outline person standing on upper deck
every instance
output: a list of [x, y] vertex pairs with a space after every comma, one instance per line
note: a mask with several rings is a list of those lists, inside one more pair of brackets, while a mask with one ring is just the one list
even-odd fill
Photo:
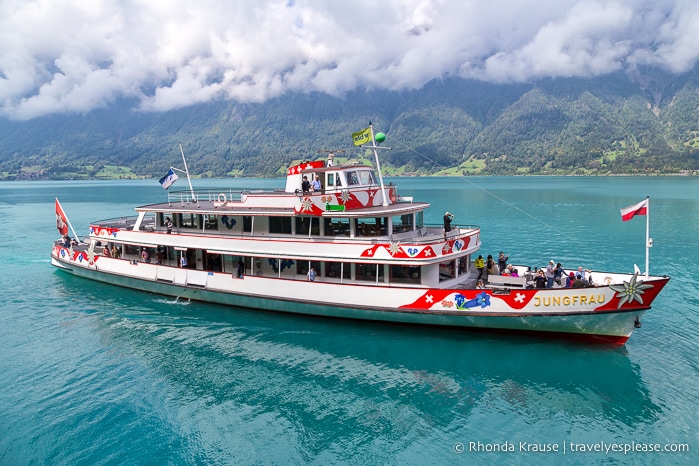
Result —
[[319, 175], [316, 175], [314, 180], [312, 183], [312, 187], [314, 192], [320, 192], [321, 190], [321, 184], [320, 180]]
[[448, 232], [452, 231], [451, 230], [451, 222], [453, 221], [454, 215], [447, 211], [444, 216], [443, 218], [444, 230], [444, 239], [446, 240]]

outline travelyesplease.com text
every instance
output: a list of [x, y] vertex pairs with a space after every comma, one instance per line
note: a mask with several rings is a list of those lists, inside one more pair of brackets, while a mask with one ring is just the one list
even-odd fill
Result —
[[663, 452], [689, 452], [689, 444], [683, 443], [670, 443], [666, 444], [638, 442], [634, 441], [626, 443], [622, 442], [614, 442], [610, 443], [604, 442], [585, 443], [573, 442], [529, 442], [525, 441], [513, 442], [509, 441], [497, 442], [470, 441], [465, 443], [458, 442], [454, 444], [453, 449], [455, 453], [487, 453], [498, 452], [509, 453], [513, 452], [528, 453], [560, 453], [564, 454], [575, 453], [603, 453], [607, 455], [619, 453], [623, 454]]

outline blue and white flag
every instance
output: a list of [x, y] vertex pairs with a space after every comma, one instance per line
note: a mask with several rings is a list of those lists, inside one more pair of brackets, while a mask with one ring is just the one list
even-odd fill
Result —
[[162, 178], [159, 181], [163, 188], [167, 190], [178, 178], [177, 174], [174, 172], [172, 168], [170, 168], [167, 174]]

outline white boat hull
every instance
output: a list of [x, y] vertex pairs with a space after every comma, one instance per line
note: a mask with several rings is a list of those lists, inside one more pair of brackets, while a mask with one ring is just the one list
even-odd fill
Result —
[[86, 255], [71, 259], [69, 254], [61, 254], [62, 247], [55, 247], [52, 256], [53, 265], [82, 277], [124, 287], [190, 300], [194, 300], [232, 306], [298, 314], [422, 325], [572, 335], [618, 343], [624, 343], [635, 329], [652, 300], [669, 279], [661, 277], [645, 282], [654, 284], [644, 304], [634, 301], [618, 308], [619, 297], [608, 286], [580, 289], [555, 289], [547, 290], [525, 289], [497, 293], [491, 290], [437, 289], [402, 286], [385, 286], [377, 284], [345, 284], [319, 281], [313, 282], [251, 276], [238, 279], [226, 273], [176, 268], [109, 258], [99, 258], [90, 264]]

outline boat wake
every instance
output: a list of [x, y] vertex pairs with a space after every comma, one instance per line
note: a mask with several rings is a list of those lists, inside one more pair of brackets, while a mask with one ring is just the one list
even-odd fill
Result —
[[186, 306], [190, 304], [189, 300], [185, 298], [166, 299], [162, 298], [164, 299], [156, 299], [154, 300], [155, 302], [169, 305], [181, 305]]

